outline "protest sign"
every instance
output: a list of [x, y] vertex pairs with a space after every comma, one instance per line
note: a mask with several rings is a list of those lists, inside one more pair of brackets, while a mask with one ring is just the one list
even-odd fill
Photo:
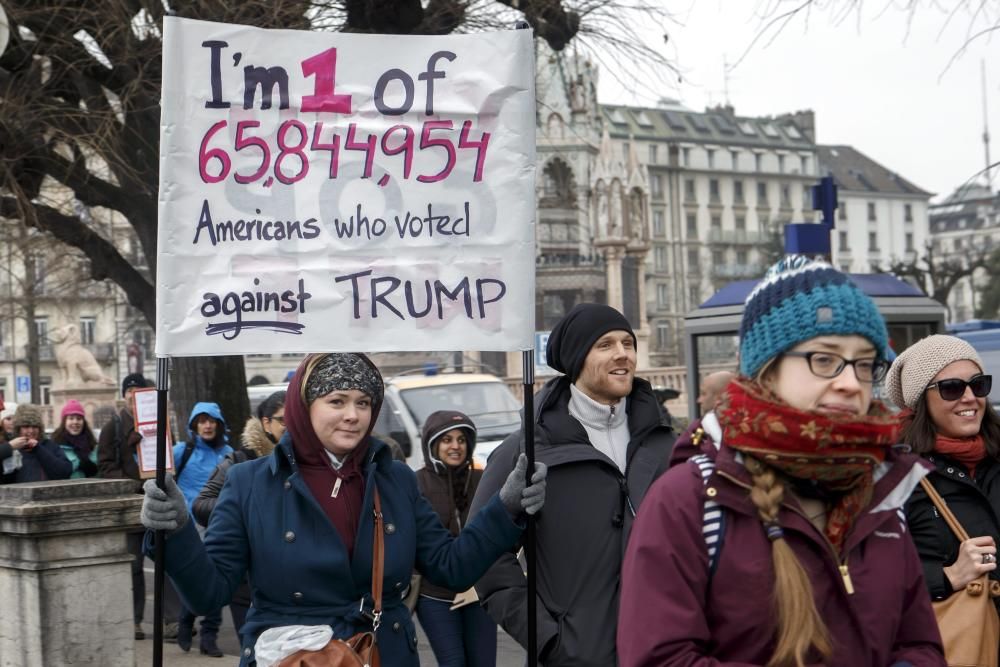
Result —
[[[146, 479], [156, 477], [156, 459], [158, 416], [157, 392], [155, 388], [134, 389], [132, 396], [131, 403], [135, 431], [141, 439], [136, 448], [140, 478]], [[166, 436], [166, 470], [173, 470], [172, 447], [169, 425], [167, 423]]]
[[157, 290], [157, 354], [163, 356], [329, 351], [442, 350], [518, 350], [532, 347], [534, 299], [535, 121], [532, 43], [529, 30], [432, 37], [267, 30], [167, 17], [164, 36]]

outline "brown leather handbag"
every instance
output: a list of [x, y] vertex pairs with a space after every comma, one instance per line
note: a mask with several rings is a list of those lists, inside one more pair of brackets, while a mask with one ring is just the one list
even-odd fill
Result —
[[[942, 637], [947, 664], [951, 667], [998, 667], [998, 654], [1000, 650], [1000, 621], [993, 598], [1000, 595], [1000, 582], [990, 579], [988, 573], [968, 584], [964, 590], [953, 594], [944, 600], [932, 603]], [[969, 536], [948, 507], [944, 500], [929, 481], [925, 477], [920, 484], [960, 542], [968, 540]]]
[[382, 594], [384, 563], [384, 528], [379, 494], [376, 488], [374, 494], [374, 509], [375, 519], [372, 564], [372, 598], [374, 603], [372, 631], [358, 633], [345, 640], [333, 639], [321, 650], [301, 650], [285, 658], [279, 663], [278, 667], [381, 667], [376, 641], [376, 635], [382, 615]]

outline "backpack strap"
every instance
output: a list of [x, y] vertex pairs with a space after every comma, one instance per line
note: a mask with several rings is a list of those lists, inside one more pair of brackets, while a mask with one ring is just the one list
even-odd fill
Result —
[[[711, 498], [706, 498], [703, 507], [703, 521], [702, 530], [709, 561], [709, 575], [714, 574], [718, 561], [719, 551], [722, 547], [725, 527], [725, 515], [721, 506]], [[704, 454], [699, 454], [690, 458], [689, 462], [697, 467], [704, 483], [706, 487], [715, 469], [714, 461]]]
[[179, 479], [192, 455], [195, 447], [194, 442], [187, 442], [183, 453], [174, 475], [175, 481]]

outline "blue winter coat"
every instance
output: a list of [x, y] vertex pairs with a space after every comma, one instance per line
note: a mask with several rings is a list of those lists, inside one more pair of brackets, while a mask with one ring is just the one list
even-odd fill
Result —
[[[178, 486], [184, 495], [189, 509], [216, 467], [233, 449], [228, 445], [227, 426], [218, 404], [211, 402], [198, 402], [193, 407], [189, 418], [188, 427], [189, 441], [194, 443], [194, 449], [177, 482]], [[217, 443], [221, 437], [222, 447], [212, 447], [196, 434], [194, 426], [196, 417], [201, 414], [206, 414], [221, 423], [221, 431], [216, 438]], [[187, 443], [176, 443], [173, 449], [174, 466], [179, 468]]]
[[[414, 625], [402, 598], [414, 568], [434, 582], [453, 590], [467, 590], [501, 554], [512, 547], [522, 533], [496, 495], [456, 538], [452, 537], [426, 499], [419, 493], [414, 472], [403, 463], [392, 461], [389, 446], [373, 438], [363, 469], [366, 485], [354, 554], [349, 562], [346, 547], [298, 471], [288, 433], [270, 455], [231, 467], [202, 544], [192, 521], [167, 539], [165, 568], [190, 609], [199, 614], [225, 606], [248, 571], [253, 601], [244, 626], [241, 667], [254, 665], [253, 647], [260, 632], [275, 626], [329, 624], [338, 639], [372, 628], [359, 609], [362, 596], [366, 613], [371, 611], [371, 579], [374, 513], [373, 490], [378, 487], [385, 524], [384, 611], [377, 638], [383, 666], [419, 666]], [[151, 553], [151, 534], [147, 534], [147, 553]]]

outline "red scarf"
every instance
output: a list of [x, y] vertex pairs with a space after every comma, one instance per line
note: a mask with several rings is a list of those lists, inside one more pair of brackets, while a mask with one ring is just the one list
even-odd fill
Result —
[[959, 462], [968, 470], [970, 477], [974, 478], [976, 466], [986, 457], [985, 442], [983, 436], [980, 434], [973, 437], [956, 439], [940, 435], [937, 436], [934, 450]]
[[[288, 387], [285, 405], [285, 422], [291, 437], [292, 445], [299, 471], [311, 492], [336, 530], [352, 558], [358, 528], [365, 487], [365, 481], [361, 467], [369, 448], [370, 440], [367, 434], [362, 443], [348, 456], [339, 470], [335, 468], [311, 425], [308, 408], [302, 398], [301, 383], [305, 368], [310, 357], [306, 357], [296, 371]], [[333, 492], [340, 481], [334, 498]]]
[[900, 422], [880, 403], [874, 403], [868, 416], [832, 416], [795, 409], [758, 384], [741, 378], [730, 383], [716, 411], [723, 428], [723, 443], [730, 448], [751, 455], [787, 476], [815, 483], [823, 489], [840, 495], [840, 499], [830, 510], [825, 530], [826, 535], [839, 553], [846, 536], [856, 519], [871, 501], [874, 487], [873, 472], [876, 465], [884, 461], [889, 448], [899, 440]]

